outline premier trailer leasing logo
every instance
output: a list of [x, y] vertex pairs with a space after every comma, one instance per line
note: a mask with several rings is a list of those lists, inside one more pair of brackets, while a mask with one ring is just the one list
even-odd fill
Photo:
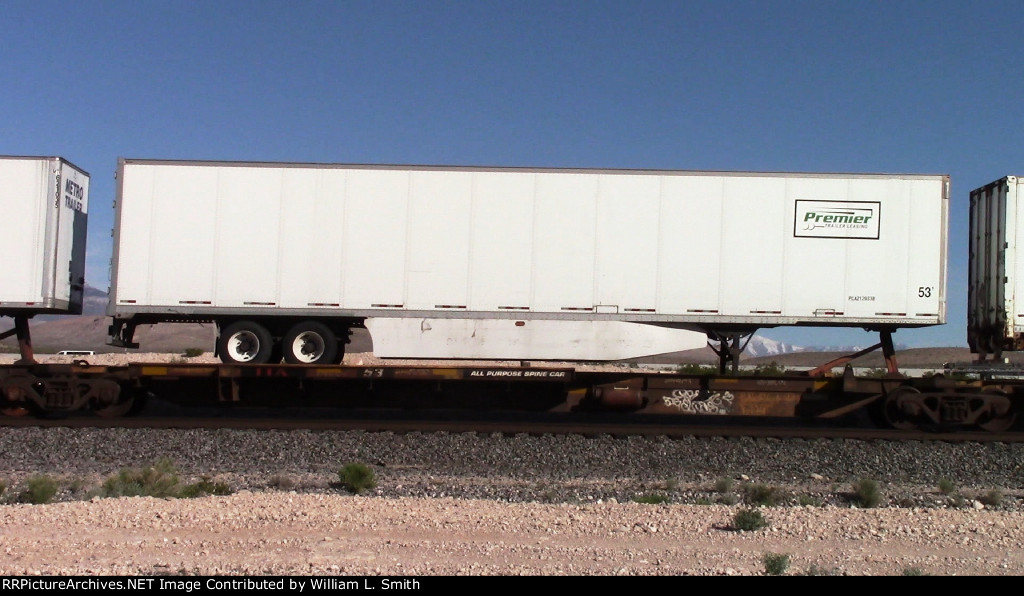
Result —
[[820, 201], [796, 200], [794, 231], [795, 237], [879, 239], [880, 202]]

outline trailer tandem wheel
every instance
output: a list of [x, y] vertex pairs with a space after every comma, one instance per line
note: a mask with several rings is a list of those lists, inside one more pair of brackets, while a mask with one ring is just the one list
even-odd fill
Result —
[[263, 325], [251, 320], [242, 320], [230, 324], [222, 330], [219, 339], [218, 351], [223, 362], [231, 364], [265, 364], [271, 361], [274, 350], [274, 343], [272, 335]]
[[294, 325], [284, 336], [282, 343], [285, 362], [292, 364], [335, 364], [338, 352], [338, 341], [336, 336], [325, 324], [315, 321], [304, 321]]

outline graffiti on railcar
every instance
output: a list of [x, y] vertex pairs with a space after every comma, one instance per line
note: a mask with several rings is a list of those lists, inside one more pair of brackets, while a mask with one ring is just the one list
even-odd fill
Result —
[[701, 391], [694, 390], [674, 389], [671, 394], [661, 397], [667, 407], [678, 409], [681, 413], [696, 414], [712, 414], [723, 415], [731, 413], [735, 396], [730, 392], [711, 392], [701, 395]]

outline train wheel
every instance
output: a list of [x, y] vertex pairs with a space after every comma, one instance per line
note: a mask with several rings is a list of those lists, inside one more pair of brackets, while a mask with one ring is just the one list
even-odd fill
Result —
[[238, 321], [229, 325], [222, 331], [219, 341], [218, 351], [223, 362], [231, 364], [251, 363], [256, 364], [266, 364], [271, 360], [274, 347], [273, 339], [269, 331], [262, 325], [253, 321]]
[[7, 403], [0, 408], [0, 415], [7, 417], [23, 417], [28, 415], [37, 413], [34, 403], [29, 398], [29, 394], [37, 391], [31, 379], [24, 378], [19, 377], [17, 378], [8, 378], [2, 389], [3, 393], [2, 400]]
[[920, 394], [920, 390], [910, 387], [900, 387], [886, 395], [876, 403], [877, 411], [877, 419], [885, 426], [899, 430], [916, 430], [919, 425], [909, 416], [905, 412], [900, 403], [909, 396]]
[[129, 395], [120, 399], [117, 403], [100, 407], [94, 408], [93, 412], [100, 417], [109, 418], [113, 418], [125, 416], [134, 410], [135, 402], [135, 398]]
[[1013, 403], [1009, 400], [1009, 396], [1004, 392], [995, 388], [987, 388], [982, 391], [995, 396], [997, 401], [989, 405], [988, 410], [991, 414], [978, 421], [979, 428], [988, 432], [1005, 432], [1014, 427], [1017, 421], [1017, 412]]
[[293, 364], [334, 364], [338, 353], [338, 342], [334, 333], [324, 324], [313, 321], [305, 321], [295, 325], [285, 334], [282, 344], [285, 362]]

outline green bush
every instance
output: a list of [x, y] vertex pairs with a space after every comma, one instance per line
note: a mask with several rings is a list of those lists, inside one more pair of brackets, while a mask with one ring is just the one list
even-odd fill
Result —
[[729, 493], [720, 495], [719, 500], [720, 503], [731, 506], [736, 504], [739, 502], [739, 498], [734, 494]]
[[863, 508], [873, 508], [880, 504], [882, 497], [877, 482], [871, 479], [861, 479], [853, 484], [853, 499], [854, 503]]
[[58, 489], [56, 481], [49, 477], [44, 475], [30, 477], [27, 481], [27, 488], [19, 494], [18, 500], [20, 503], [43, 504], [51, 502], [56, 494]]
[[753, 370], [745, 374], [749, 374], [759, 376], [785, 376], [789, 374], [788, 369], [781, 365], [773, 361], [766, 364], [759, 364], [755, 366]]
[[377, 482], [374, 471], [367, 465], [360, 463], [351, 463], [344, 466], [338, 473], [341, 484], [350, 492], [357, 494], [376, 488]]
[[870, 378], [882, 378], [887, 376], [890, 372], [885, 368], [873, 368], [868, 370], [864, 371], [858, 375], [859, 377]]
[[202, 348], [198, 348], [192, 347], [194, 348], [187, 348], [183, 354], [185, 358], [192, 358], [200, 356], [205, 352]]
[[680, 364], [675, 371], [679, 374], [690, 375], [714, 375], [718, 374], [718, 366], [690, 363], [685, 364]]
[[[979, 502], [987, 506], [997, 507], [1002, 503], [1003, 497], [1003, 493], [999, 488], [989, 490], [989, 491], [978, 497]], [[0, 490], [0, 494], [2, 494], [2, 490]]]
[[732, 478], [722, 477], [717, 479], [714, 486], [714, 490], [719, 493], [725, 493], [729, 492], [733, 490], [734, 482]]
[[193, 498], [205, 496], [224, 496], [229, 495], [233, 492], [227, 484], [220, 482], [214, 483], [208, 478], [204, 478], [201, 481], [182, 487], [178, 492], [177, 496], [181, 498]]
[[76, 496], [81, 496], [87, 493], [90, 487], [89, 482], [84, 478], [80, 477], [76, 477], [68, 484], [68, 489]]
[[161, 498], [192, 498], [210, 495], [231, 495], [231, 490], [225, 483], [214, 483], [208, 478], [189, 485], [182, 485], [174, 463], [168, 458], [161, 458], [153, 466], [140, 469], [127, 468], [108, 478], [101, 487], [100, 496], [113, 497], [147, 496]]
[[742, 491], [744, 500], [748, 505], [769, 506], [774, 506], [778, 504], [782, 501], [783, 497], [782, 491], [776, 487], [773, 487], [761, 484], [752, 484], [744, 486]]
[[808, 495], [799, 495], [797, 498], [797, 502], [799, 506], [806, 507], [818, 507], [822, 506], [822, 501], [815, 497]]
[[762, 529], [769, 525], [760, 511], [755, 509], [742, 509], [737, 511], [733, 518], [733, 529], [740, 531], [754, 531]]
[[633, 502], [644, 504], [664, 504], [670, 501], [669, 497], [667, 495], [659, 494], [647, 494], [633, 497]]
[[789, 567], [790, 563], [790, 555], [786, 554], [774, 553], [764, 553], [762, 560], [765, 567], [765, 574], [773, 576], [779, 576], [784, 574]]
[[102, 484], [101, 495], [105, 497], [115, 497], [148, 496], [162, 498], [178, 496], [180, 482], [174, 463], [168, 458], [162, 458], [152, 466], [141, 469], [124, 468]]
[[956, 487], [952, 480], [945, 478], [940, 478], [938, 482], [937, 487], [940, 493], [944, 495], [950, 495], [956, 492]]
[[916, 567], [908, 567], [903, 570], [902, 575], [905, 576], [922, 576], [927, 575], [920, 568]]

